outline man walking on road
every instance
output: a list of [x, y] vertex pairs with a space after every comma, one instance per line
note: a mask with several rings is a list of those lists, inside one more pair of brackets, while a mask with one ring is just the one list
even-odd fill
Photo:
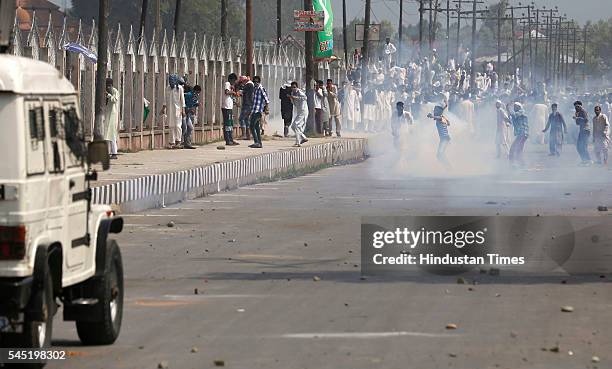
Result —
[[334, 119], [336, 124], [336, 133], [337, 137], [341, 137], [341, 123], [340, 119], [341, 111], [341, 106], [338, 97], [338, 88], [333, 83], [333, 79], [328, 79], [326, 88], [328, 93], [329, 117], [327, 128], [327, 135], [331, 137], [332, 135], [332, 126]]
[[559, 111], [558, 113], [558, 106], [555, 102], [551, 106], [552, 112], [549, 116], [546, 126], [542, 132], [544, 133], [550, 129], [549, 146], [550, 156], [560, 156], [564, 139], [564, 134], [567, 134], [567, 127], [563, 117]]
[[513, 108], [514, 112], [511, 116], [512, 123], [514, 128], [514, 133], [515, 139], [510, 148], [509, 159], [512, 165], [517, 166], [519, 165], [524, 166], [525, 164], [523, 156], [524, 146], [529, 136], [529, 121], [521, 103], [515, 102]]
[[201, 92], [201, 87], [198, 85], [193, 86], [195, 87], [189, 89], [185, 94], [185, 99], [186, 113], [184, 129], [183, 136], [183, 144], [185, 149], [196, 149], [192, 144], [192, 137], [194, 125], [197, 109], [200, 106], [199, 101], [199, 96]]
[[497, 122], [496, 141], [497, 159], [500, 159], [503, 153], [504, 158], [507, 158], [509, 153], [508, 134], [508, 129], [510, 125], [510, 119], [504, 107], [504, 105], [501, 100], [497, 100], [496, 104], [497, 114]]
[[607, 116], [603, 114], [600, 106], [595, 106], [595, 116], [593, 119], [593, 140], [595, 153], [597, 161], [597, 164], [606, 165], [608, 164], [608, 148], [610, 143], [609, 130], [610, 124]]
[[253, 77], [254, 89], [254, 97], [252, 111], [251, 109], [250, 126], [251, 131], [254, 140], [254, 144], [248, 146], [252, 148], [262, 148], [261, 131], [261, 125], [262, 115], [266, 109], [269, 103], [269, 100], [267, 92], [261, 84], [261, 78], [258, 76]]
[[297, 148], [308, 141], [304, 133], [304, 129], [308, 115], [307, 96], [299, 87], [297, 82], [291, 82], [291, 88], [292, 92], [290, 98], [293, 104], [293, 111], [294, 115], [291, 127], [295, 133], [296, 141], [294, 145]]
[[581, 165], [586, 166], [592, 164], [592, 162], [588, 150], [588, 143], [591, 132], [588, 116], [585, 110], [583, 109], [581, 101], [576, 101], [574, 105], [576, 113], [573, 117], [575, 121], [579, 128], [579, 134], [576, 145], [579, 154], [581, 158]]

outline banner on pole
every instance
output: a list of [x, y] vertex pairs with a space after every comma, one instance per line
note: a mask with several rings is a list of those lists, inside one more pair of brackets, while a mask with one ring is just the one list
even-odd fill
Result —
[[331, 0], [313, 0], [313, 6], [315, 11], [319, 11], [324, 13], [324, 29], [316, 33], [316, 41], [314, 47], [314, 61], [327, 61], [331, 60], [333, 53], [333, 12]]
[[314, 11], [298, 10], [294, 10], [294, 31], [299, 32], [305, 32], [309, 31], [313, 32], [324, 31], [324, 23], [325, 15], [323, 11]]

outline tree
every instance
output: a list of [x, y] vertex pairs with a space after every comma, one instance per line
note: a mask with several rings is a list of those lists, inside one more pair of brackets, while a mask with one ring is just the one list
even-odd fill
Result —
[[[218, 0], [183, 0], [180, 17], [180, 31], [190, 35], [194, 33], [211, 35], [220, 35], [220, 4]], [[137, 28], [141, 10], [142, 0], [110, 0], [112, 4], [110, 10], [109, 29], [115, 29], [118, 23], [125, 27], [131, 25]], [[228, 0], [228, 14], [229, 36], [236, 38], [244, 38], [244, 5], [243, 0]], [[91, 19], [97, 20], [97, 8], [98, 0], [72, 0], [72, 7], [70, 15], [87, 21]], [[175, 8], [175, 0], [161, 0], [161, 10], [162, 28], [166, 29], [170, 36], [172, 28]], [[148, 21], [145, 34], [150, 36], [153, 31], [153, 21]], [[151, 20], [155, 19], [153, 6], [148, 7], [147, 19]], [[153, 1], [148, 2], [152, 6]]]

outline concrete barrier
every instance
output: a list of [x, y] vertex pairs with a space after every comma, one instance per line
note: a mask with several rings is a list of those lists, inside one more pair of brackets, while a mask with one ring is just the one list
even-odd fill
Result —
[[280, 151], [234, 160], [215, 163], [180, 171], [134, 178], [92, 188], [93, 203], [112, 205], [122, 212], [132, 212], [152, 208], [156, 208], [186, 200], [259, 182], [272, 181], [313, 172], [332, 165], [363, 160], [366, 154], [366, 139], [341, 139], [325, 143]]

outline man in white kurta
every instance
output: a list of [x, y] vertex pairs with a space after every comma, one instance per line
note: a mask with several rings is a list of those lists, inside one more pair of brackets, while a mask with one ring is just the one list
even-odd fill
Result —
[[169, 75], [169, 85], [166, 94], [166, 103], [164, 106], [165, 114], [167, 114], [168, 124], [171, 135], [171, 140], [169, 144], [169, 148], [176, 148], [180, 147], [182, 139], [182, 118], [184, 115], [185, 103], [183, 87], [178, 82], [178, 76], [174, 75]]
[[117, 159], [117, 142], [119, 126], [119, 109], [120, 95], [118, 90], [113, 87], [113, 80], [110, 78], [106, 78], [106, 100], [104, 122], [104, 139], [109, 142], [110, 148], [111, 159]]
[[304, 133], [305, 125], [309, 114], [306, 94], [298, 86], [298, 82], [291, 82], [291, 91], [290, 98], [293, 104], [293, 119], [290, 127], [295, 133], [296, 142], [294, 146], [298, 147], [302, 144], [308, 141]]

